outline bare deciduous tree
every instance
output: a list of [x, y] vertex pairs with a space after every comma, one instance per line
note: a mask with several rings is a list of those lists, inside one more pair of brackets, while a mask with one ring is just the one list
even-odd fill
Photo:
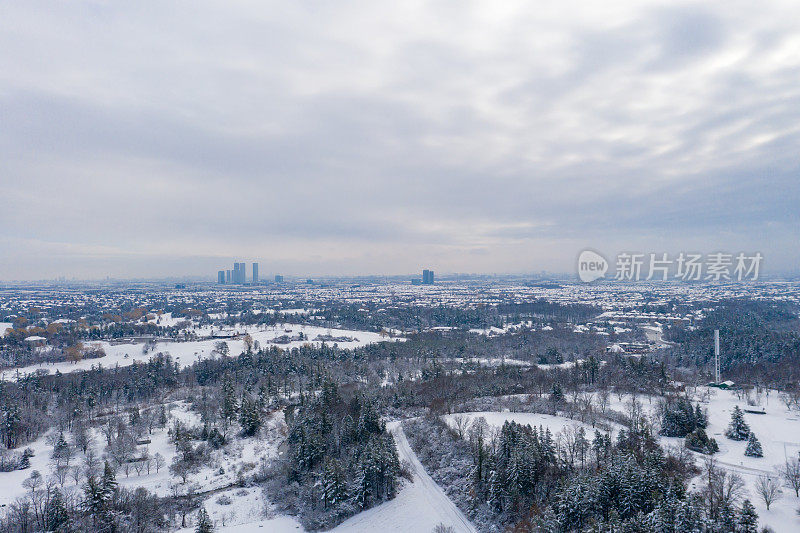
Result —
[[153, 459], [153, 463], [156, 469], [157, 474], [159, 472], [160, 468], [164, 467], [166, 463], [166, 461], [162, 454], [158, 453], [154, 453]]
[[781, 495], [780, 483], [773, 477], [762, 475], [756, 481], [755, 487], [757, 494], [761, 497], [765, 504], [767, 510], [769, 510], [771, 504], [778, 500]]
[[466, 416], [462, 415], [454, 415], [453, 418], [454, 427], [460, 439], [463, 439], [466, 431], [469, 424], [469, 420]]
[[703, 475], [705, 484], [702, 490], [702, 494], [705, 500], [710, 516], [714, 519], [718, 518], [721, 510], [727, 507], [730, 508], [736, 506], [741, 498], [744, 490], [745, 484], [738, 474], [729, 472], [717, 466], [716, 461], [713, 457], [708, 457], [705, 462]]
[[784, 480], [787, 486], [791, 488], [795, 491], [796, 497], [800, 497], [800, 460], [797, 458], [792, 458], [787, 460], [784, 466], [779, 469], [779, 473]]

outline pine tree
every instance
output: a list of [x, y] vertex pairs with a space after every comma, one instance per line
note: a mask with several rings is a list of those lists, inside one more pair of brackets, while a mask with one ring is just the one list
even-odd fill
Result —
[[335, 506], [347, 499], [347, 486], [344, 472], [338, 460], [332, 459], [326, 464], [321, 481], [323, 502], [326, 508], [330, 506]]
[[754, 433], [750, 432], [749, 434], [747, 447], [746, 448], [744, 454], [749, 457], [763, 457], [763, 453], [761, 444], [756, 437]]
[[758, 529], [758, 514], [749, 499], [745, 499], [741, 508], [738, 519], [738, 526], [737, 533], [757, 533]]
[[[543, 441], [542, 439], [543, 455], [545, 461], [551, 464], [554, 464], [556, 460], [556, 453], [555, 444], [549, 426], [545, 431], [545, 435]], [[541, 426], [540, 428], [540, 435], [541, 433]]]
[[736, 513], [734, 508], [728, 504], [724, 504], [719, 511], [719, 518], [716, 525], [722, 531], [730, 531], [732, 532], [736, 530]]
[[229, 376], [226, 376], [222, 387], [221, 396], [222, 394], [220, 409], [220, 413], [221, 417], [226, 424], [236, 419], [238, 408], [236, 400], [234, 386]]
[[105, 501], [110, 501], [116, 493], [117, 484], [114, 473], [107, 460], [104, 465], [104, 470], [100, 484], [103, 495]]
[[67, 442], [62, 431], [54, 446], [51, 457], [54, 463], [59, 465], [68, 464], [72, 455], [69, 444]]
[[19, 464], [17, 468], [21, 471], [30, 467], [30, 457], [32, 456], [32, 452], [29, 452], [30, 448], [26, 448], [21, 457]]
[[84, 487], [84, 493], [83, 508], [89, 514], [94, 517], [98, 516], [101, 512], [105, 504], [105, 498], [101, 486], [93, 475], [88, 475], [86, 483]]
[[561, 386], [559, 382], [554, 382], [554, 383], [551, 389], [550, 396], [550, 401], [555, 405], [559, 404], [565, 400], [565, 397]]
[[725, 433], [726, 437], [733, 440], [743, 441], [748, 439], [750, 432], [750, 428], [744, 420], [743, 411], [736, 405], [731, 415], [731, 421], [728, 428]]
[[45, 508], [45, 513], [46, 527], [48, 531], [63, 531], [69, 529], [70, 518], [61, 491], [54, 488], [51, 498], [47, 502]]
[[707, 415], [701, 410], [699, 402], [695, 407], [695, 422], [696, 426], [702, 428], [706, 428], [708, 422]]
[[261, 427], [261, 417], [259, 405], [248, 395], [244, 395], [242, 399], [240, 410], [240, 421], [243, 436], [249, 437], [255, 435]]
[[259, 403], [262, 408], [264, 408], [270, 405], [270, 400], [271, 400], [268, 386], [267, 386], [262, 382], [259, 388]]
[[103, 479], [99, 482], [92, 476], [88, 476], [87, 483], [84, 487], [84, 496], [83, 507], [87, 514], [91, 517], [94, 531], [105, 533], [115, 531], [115, 526], [114, 516], [110, 506], [110, 491], [112, 486], [116, 488], [116, 483], [113, 479], [113, 472], [111, 479], [107, 478], [106, 473], [111, 470], [106, 462], [106, 472], [104, 472]]
[[212, 533], [214, 530], [214, 526], [204, 506], [199, 510], [197, 524], [195, 530], [196, 533]]

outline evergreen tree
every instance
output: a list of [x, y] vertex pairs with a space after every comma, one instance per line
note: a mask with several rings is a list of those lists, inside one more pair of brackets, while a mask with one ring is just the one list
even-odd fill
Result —
[[204, 506], [200, 510], [198, 514], [197, 524], [195, 530], [196, 533], [212, 533], [214, 530], [214, 525]]
[[238, 409], [235, 393], [235, 389], [231, 379], [227, 374], [223, 383], [221, 392], [220, 415], [224, 422], [226, 427], [230, 422], [235, 420]]
[[26, 469], [30, 467], [30, 459], [33, 455], [31, 448], [26, 448], [23, 452], [17, 469], [22, 470]]
[[103, 495], [105, 501], [110, 501], [116, 493], [117, 485], [115, 475], [107, 460], [104, 463], [104, 470], [100, 484]]
[[699, 403], [695, 405], [695, 422], [698, 427], [705, 429], [707, 426], [708, 420], [707, 416], [700, 407]]
[[86, 483], [84, 487], [84, 495], [83, 506], [88, 514], [94, 517], [99, 516], [105, 505], [105, 498], [101, 487], [97, 480], [93, 475], [88, 475]]
[[72, 451], [64, 436], [63, 431], [54, 445], [51, 457], [53, 463], [59, 466], [68, 465], [72, 457]]
[[679, 437], [683, 437], [692, 432], [698, 428], [705, 428], [707, 425], [707, 417], [698, 404], [693, 407], [688, 398], [681, 397], [670, 402], [666, 402], [660, 407], [661, 417], [661, 434], [666, 436]]
[[749, 434], [747, 446], [745, 450], [744, 455], [750, 457], [763, 457], [762, 447], [760, 443], [753, 432], [750, 432]]
[[58, 488], [54, 489], [51, 498], [46, 502], [45, 511], [45, 515], [46, 527], [48, 531], [66, 531], [70, 529], [70, 518], [62, 493]]
[[239, 421], [242, 428], [242, 432], [243, 436], [248, 437], [255, 435], [261, 427], [261, 418], [260, 407], [256, 401], [249, 397], [249, 395], [244, 395], [242, 399], [239, 416]]
[[737, 533], [757, 533], [758, 529], [758, 514], [749, 499], [745, 499], [742, 504], [738, 519], [738, 526]]
[[721, 507], [716, 525], [719, 530], [734, 532], [736, 529], [736, 521], [737, 517], [734, 509], [731, 504], [726, 504]]
[[704, 429], [698, 427], [693, 432], [688, 434], [685, 439], [685, 446], [689, 449], [701, 453], [708, 454], [712, 454], [720, 451], [715, 439], [708, 437]]
[[[112, 486], [116, 488], [116, 483], [113, 479], [113, 472], [111, 479], [107, 478], [105, 471], [102, 480], [98, 482], [94, 476], [90, 475], [84, 488], [84, 495], [83, 508], [87, 515], [91, 518], [94, 531], [105, 533], [109, 533], [116, 530], [114, 516], [110, 504], [111, 500], [110, 493], [113, 493]], [[106, 463], [106, 471], [110, 472], [107, 461]]]
[[344, 472], [338, 460], [332, 459], [326, 465], [323, 471], [321, 482], [323, 503], [326, 507], [335, 506], [345, 501], [348, 497], [347, 485]]
[[565, 399], [561, 384], [555, 381], [551, 389], [550, 396], [550, 401], [555, 405], [562, 403]]
[[742, 441], [747, 440], [750, 433], [750, 429], [744, 419], [743, 413], [739, 407], [735, 406], [731, 414], [731, 420], [729, 426], [725, 432], [726, 437], [733, 440]]

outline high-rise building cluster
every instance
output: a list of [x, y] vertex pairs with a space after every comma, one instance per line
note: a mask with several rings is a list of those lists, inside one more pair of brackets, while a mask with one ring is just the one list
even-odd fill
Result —
[[[247, 284], [246, 263], [242, 262], [234, 262], [233, 270], [219, 270], [217, 274], [217, 284]], [[259, 283], [259, 266], [257, 262], [252, 262], [252, 275], [250, 279], [250, 283], [255, 284]]]
[[416, 278], [411, 280], [413, 285], [430, 285], [434, 284], [434, 271], [432, 270], [424, 269], [422, 273], [422, 279]]

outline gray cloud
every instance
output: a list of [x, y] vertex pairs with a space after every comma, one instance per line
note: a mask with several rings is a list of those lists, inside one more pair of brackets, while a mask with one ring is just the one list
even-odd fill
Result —
[[388, 7], [373, 3], [193, 3], [191, 8], [143, 2], [134, 4], [25, 2], [6, 6], [0, 25], [0, 149], [4, 195], [0, 199], [0, 279], [71, 275], [147, 276], [203, 273], [236, 258], [261, 260], [265, 267], [301, 273], [406, 273], [425, 263], [445, 271], [569, 270], [580, 246], [602, 249], [762, 249], [775, 269], [796, 269], [800, 194], [797, 153], [800, 142], [800, 32], [788, 22], [800, 15], [795, 4], [679, 6], [653, 9], [635, 3], [606, 6], [576, 1], [557, 10], [526, 4], [437, 3]]

